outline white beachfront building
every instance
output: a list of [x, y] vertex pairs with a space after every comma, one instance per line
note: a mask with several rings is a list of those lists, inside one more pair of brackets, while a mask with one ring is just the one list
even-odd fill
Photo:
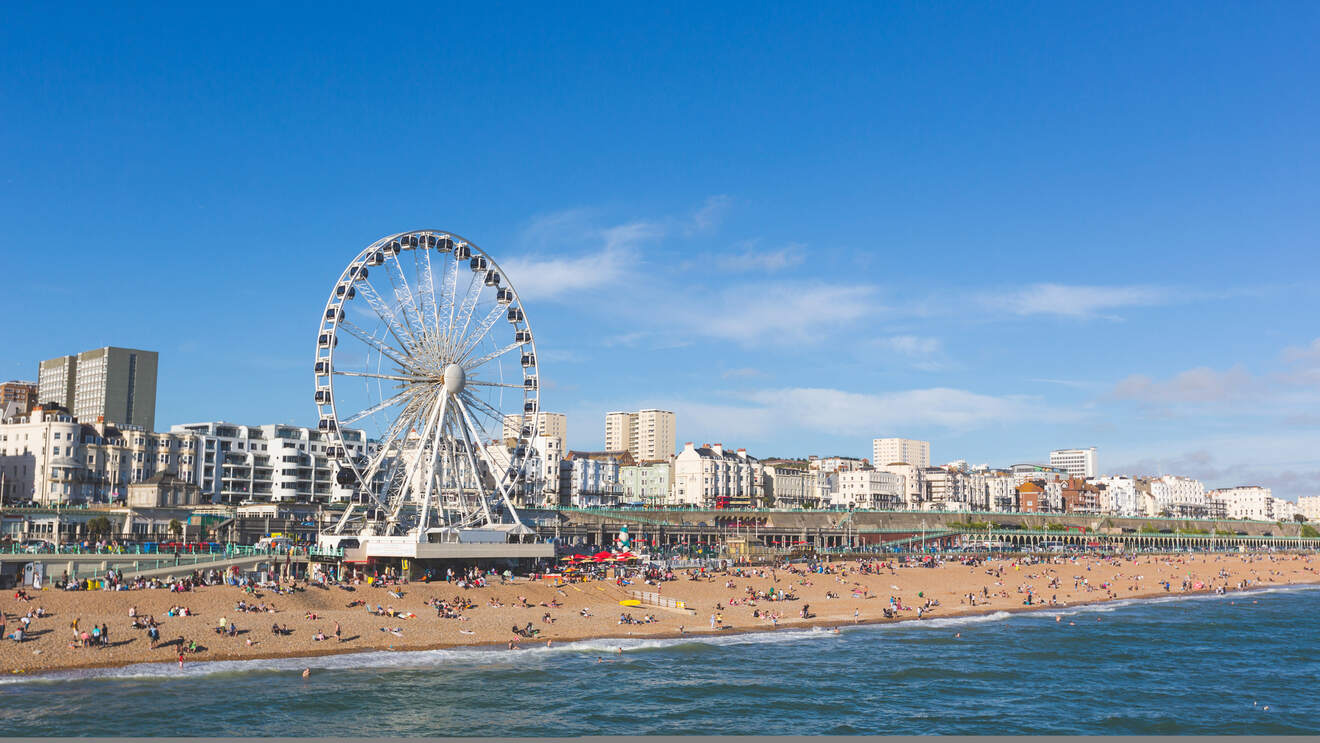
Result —
[[706, 445], [695, 447], [692, 442], [686, 442], [683, 451], [675, 456], [673, 465], [674, 503], [678, 505], [710, 508], [722, 503], [735, 506], [750, 506], [761, 493], [757, 481], [761, 476], [759, 464], [742, 449], [732, 452], [725, 450], [722, 444]]
[[1166, 475], [1149, 480], [1150, 493], [1154, 500], [1158, 513], [1152, 515], [1164, 515], [1188, 518], [1199, 518], [1207, 516], [1209, 512], [1209, 501], [1203, 483], [1196, 479], [1172, 475]]
[[1135, 517], [1145, 515], [1137, 479], [1130, 476], [1091, 477], [1086, 481], [1099, 488], [1099, 505], [1101, 513], [1125, 517]]
[[1207, 496], [1223, 504], [1226, 518], [1268, 521], [1274, 519], [1274, 499], [1270, 488], [1255, 486], [1240, 486], [1236, 487], [1214, 489]]
[[895, 510], [903, 506], [906, 487], [905, 476], [893, 472], [874, 469], [844, 471], [838, 473], [839, 483], [838, 493], [833, 504], [859, 509], [884, 510]]

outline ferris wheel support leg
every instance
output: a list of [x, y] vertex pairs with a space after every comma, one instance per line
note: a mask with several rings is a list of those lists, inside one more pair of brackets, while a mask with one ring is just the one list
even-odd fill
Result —
[[[465, 451], [472, 471], [477, 499], [487, 524], [491, 524], [494, 522], [489, 511], [487, 500], [483, 491], [480, 475], [480, 470], [473, 455], [474, 437], [470, 432], [478, 432], [467, 415], [466, 409], [462, 401], [456, 397], [455, 400], [456, 406], [462, 415], [463, 421], [459, 426], [460, 431], [466, 443]], [[481, 447], [484, 453], [486, 450], [477, 433], [475, 442], [475, 446]], [[487, 462], [491, 461], [487, 452]]]
[[344, 513], [336, 523], [331, 532], [333, 535], [340, 535], [348, 524], [357, 504], [350, 502], [346, 507]]
[[[441, 447], [443, 439], [443, 426], [437, 425], [433, 439], [433, 453], [429, 465], [421, 503], [418, 526], [418, 542], [426, 541], [425, 535], [430, 523], [430, 510], [436, 475], [437, 463], [442, 460]], [[441, 394], [438, 415], [438, 421], [444, 421], [448, 405], [449, 394]], [[440, 474], [443, 481], [443, 467]]]
[[[516, 524], [523, 525], [508, 495], [507, 483], [501, 478], [495, 478], [496, 486], [501, 498]], [[467, 425], [472, 427], [472, 422], [466, 406], [461, 399], [456, 399], [456, 403]], [[481, 448], [488, 462], [494, 461], [484, 443], [478, 440], [478, 444]], [[487, 508], [486, 515], [489, 520], [490, 516], [484, 497], [482, 501], [483, 508]]]
[[[410, 465], [405, 474], [404, 482], [411, 488], [415, 482], [415, 478], [422, 459], [422, 454], [425, 450], [425, 443], [432, 437], [441, 413], [444, 407], [445, 395], [441, 394], [434, 404], [432, 413], [419, 440], [418, 456]], [[406, 499], [401, 492], [400, 496], [396, 499], [387, 522], [388, 529], [392, 530], [397, 523], [403, 504]]]

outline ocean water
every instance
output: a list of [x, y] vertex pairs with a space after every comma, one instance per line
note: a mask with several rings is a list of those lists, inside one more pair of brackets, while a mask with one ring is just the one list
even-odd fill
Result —
[[1320, 588], [1286, 588], [1211, 597], [1173, 597], [1043, 612], [841, 628], [841, 632], [789, 630], [701, 639], [592, 641], [547, 649], [380, 652], [300, 660], [193, 663], [184, 669], [162, 664], [0, 679], [0, 736], [209, 736], [421, 735], [544, 736], [675, 734], [1320, 734]]

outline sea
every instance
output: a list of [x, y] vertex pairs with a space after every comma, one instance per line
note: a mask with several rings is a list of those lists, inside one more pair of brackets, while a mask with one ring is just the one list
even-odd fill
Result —
[[1235, 593], [1224, 596], [1166, 597], [1065, 609], [877, 625], [658, 640], [601, 640], [519, 650], [466, 649], [367, 653], [311, 659], [143, 665], [0, 679], [0, 736], [538, 736], [682, 734], [1320, 734], [1320, 587], [1293, 587]]

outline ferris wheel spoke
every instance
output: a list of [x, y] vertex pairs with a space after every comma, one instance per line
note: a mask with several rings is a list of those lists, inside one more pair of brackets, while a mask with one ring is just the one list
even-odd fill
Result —
[[[415, 326], [411, 316], [420, 314], [412, 291], [408, 283], [406, 273], [396, 255], [390, 255], [385, 262], [386, 269], [385, 273], [390, 282], [395, 301], [409, 333], [414, 339], [421, 340], [425, 326], [422, 322]], [[388, 268], [392, 265], [395, 270], [393, 272]], [[397, 271], [398, 281], [394, 279]]]
[[334, 370], [332, 373], [339, 376], [362, 377], [397, 381], [409, 383], [414, 383], [427, 381], [422, 377], [411, 377], [383, 374], [379, 374], [341, 370]]
[[367, 279], [361, 279], [354, 285], [367, 301], [370, 307], [384, 323], [401, 347], [406, 348], [416, 345], [416, 340], [400, 322], [397, 316], [387, 303], [382, 299], [378, 291]]
[[464, 392], [460, 397], [479, 412], [490, 418], [502, 434], [506, 414], [502, 413], [485, 401], [470, 393]]
[[418, 299], [420, 314], [423, 320], [429, 319], [433, 322], [435, 328], [439, 326], [435, 295], [435, 290], [431, 260], [431, 249], [424, 247], [420, 247], [414, 251], [414, 262], [417, 269], [418, 279]]
[[482, 321], [463, 347], [455, 354], [456, 358], [462, 359], [475, 350], [500, 318], [506, 316], [506, 307], [497, 303]]
[[394, 406], [410, 398], [414, 393], [412, 390], [406, 389], [405, 390], [384, 401], [363, 410], [339, 421], [339, 427], [348, 426], [362, 419]]
[[411, 366], [400, 354], [397, 350], [385, 344], [351, 322], [346, 319], [339, 322], [339, 326], [364, 343], [374, 348], [380, 353], [393, 361], [402, 368], [406, 369]]
[[450, 330], [457, 332], [450, 337], [451, 345], [455, 347], [462, 343], [467, 333], [467, 329], [480, 296], [480, 290], [483, 285], [477, 272], [473, 272], [472, 278], [459, 310], [458, 316]]
[[466, 381], [466, 385], [471, 385], [487, 387], [505, 388], [523, 390], [525, 389], [523, 385], [506, 383], [490, 382], [470, 379]]
[[444, 319], [444, 335], [447, 347], [450, 343], [450, 338], [454, 324], [457, 300], [457, 278], [459, 267], [459, 260], [455, 257], [451, 260], [447, 258], [447, 268], [441, 293], [443, 306], [440, 313]]
[[516, 342], [471, 361], [464, 361], [463, 366], [470, 373], [474, 370], [500, 357], [509, 352], [519, 348], [524, 344]]
[[[507, 471], [503, 471], [498, 474], [492, 473], [498, 494], [504, 502], [508, 510], [513, 516], [515, 523], [522, 524], [509, 498], [509, 479]], [[472, 424], [466, 406], [460, 397], [456, 402], [459, 409], [470, 427]], [[477, 441], [487, 462], [494, 463], [494, 459], [482, 440]], [[489, 508], [485, 498], [483, 496], [481, 504], [488, 520], [490, 517]], [[510, 452], [509, 469], [514, 468], [513, 455]]]

